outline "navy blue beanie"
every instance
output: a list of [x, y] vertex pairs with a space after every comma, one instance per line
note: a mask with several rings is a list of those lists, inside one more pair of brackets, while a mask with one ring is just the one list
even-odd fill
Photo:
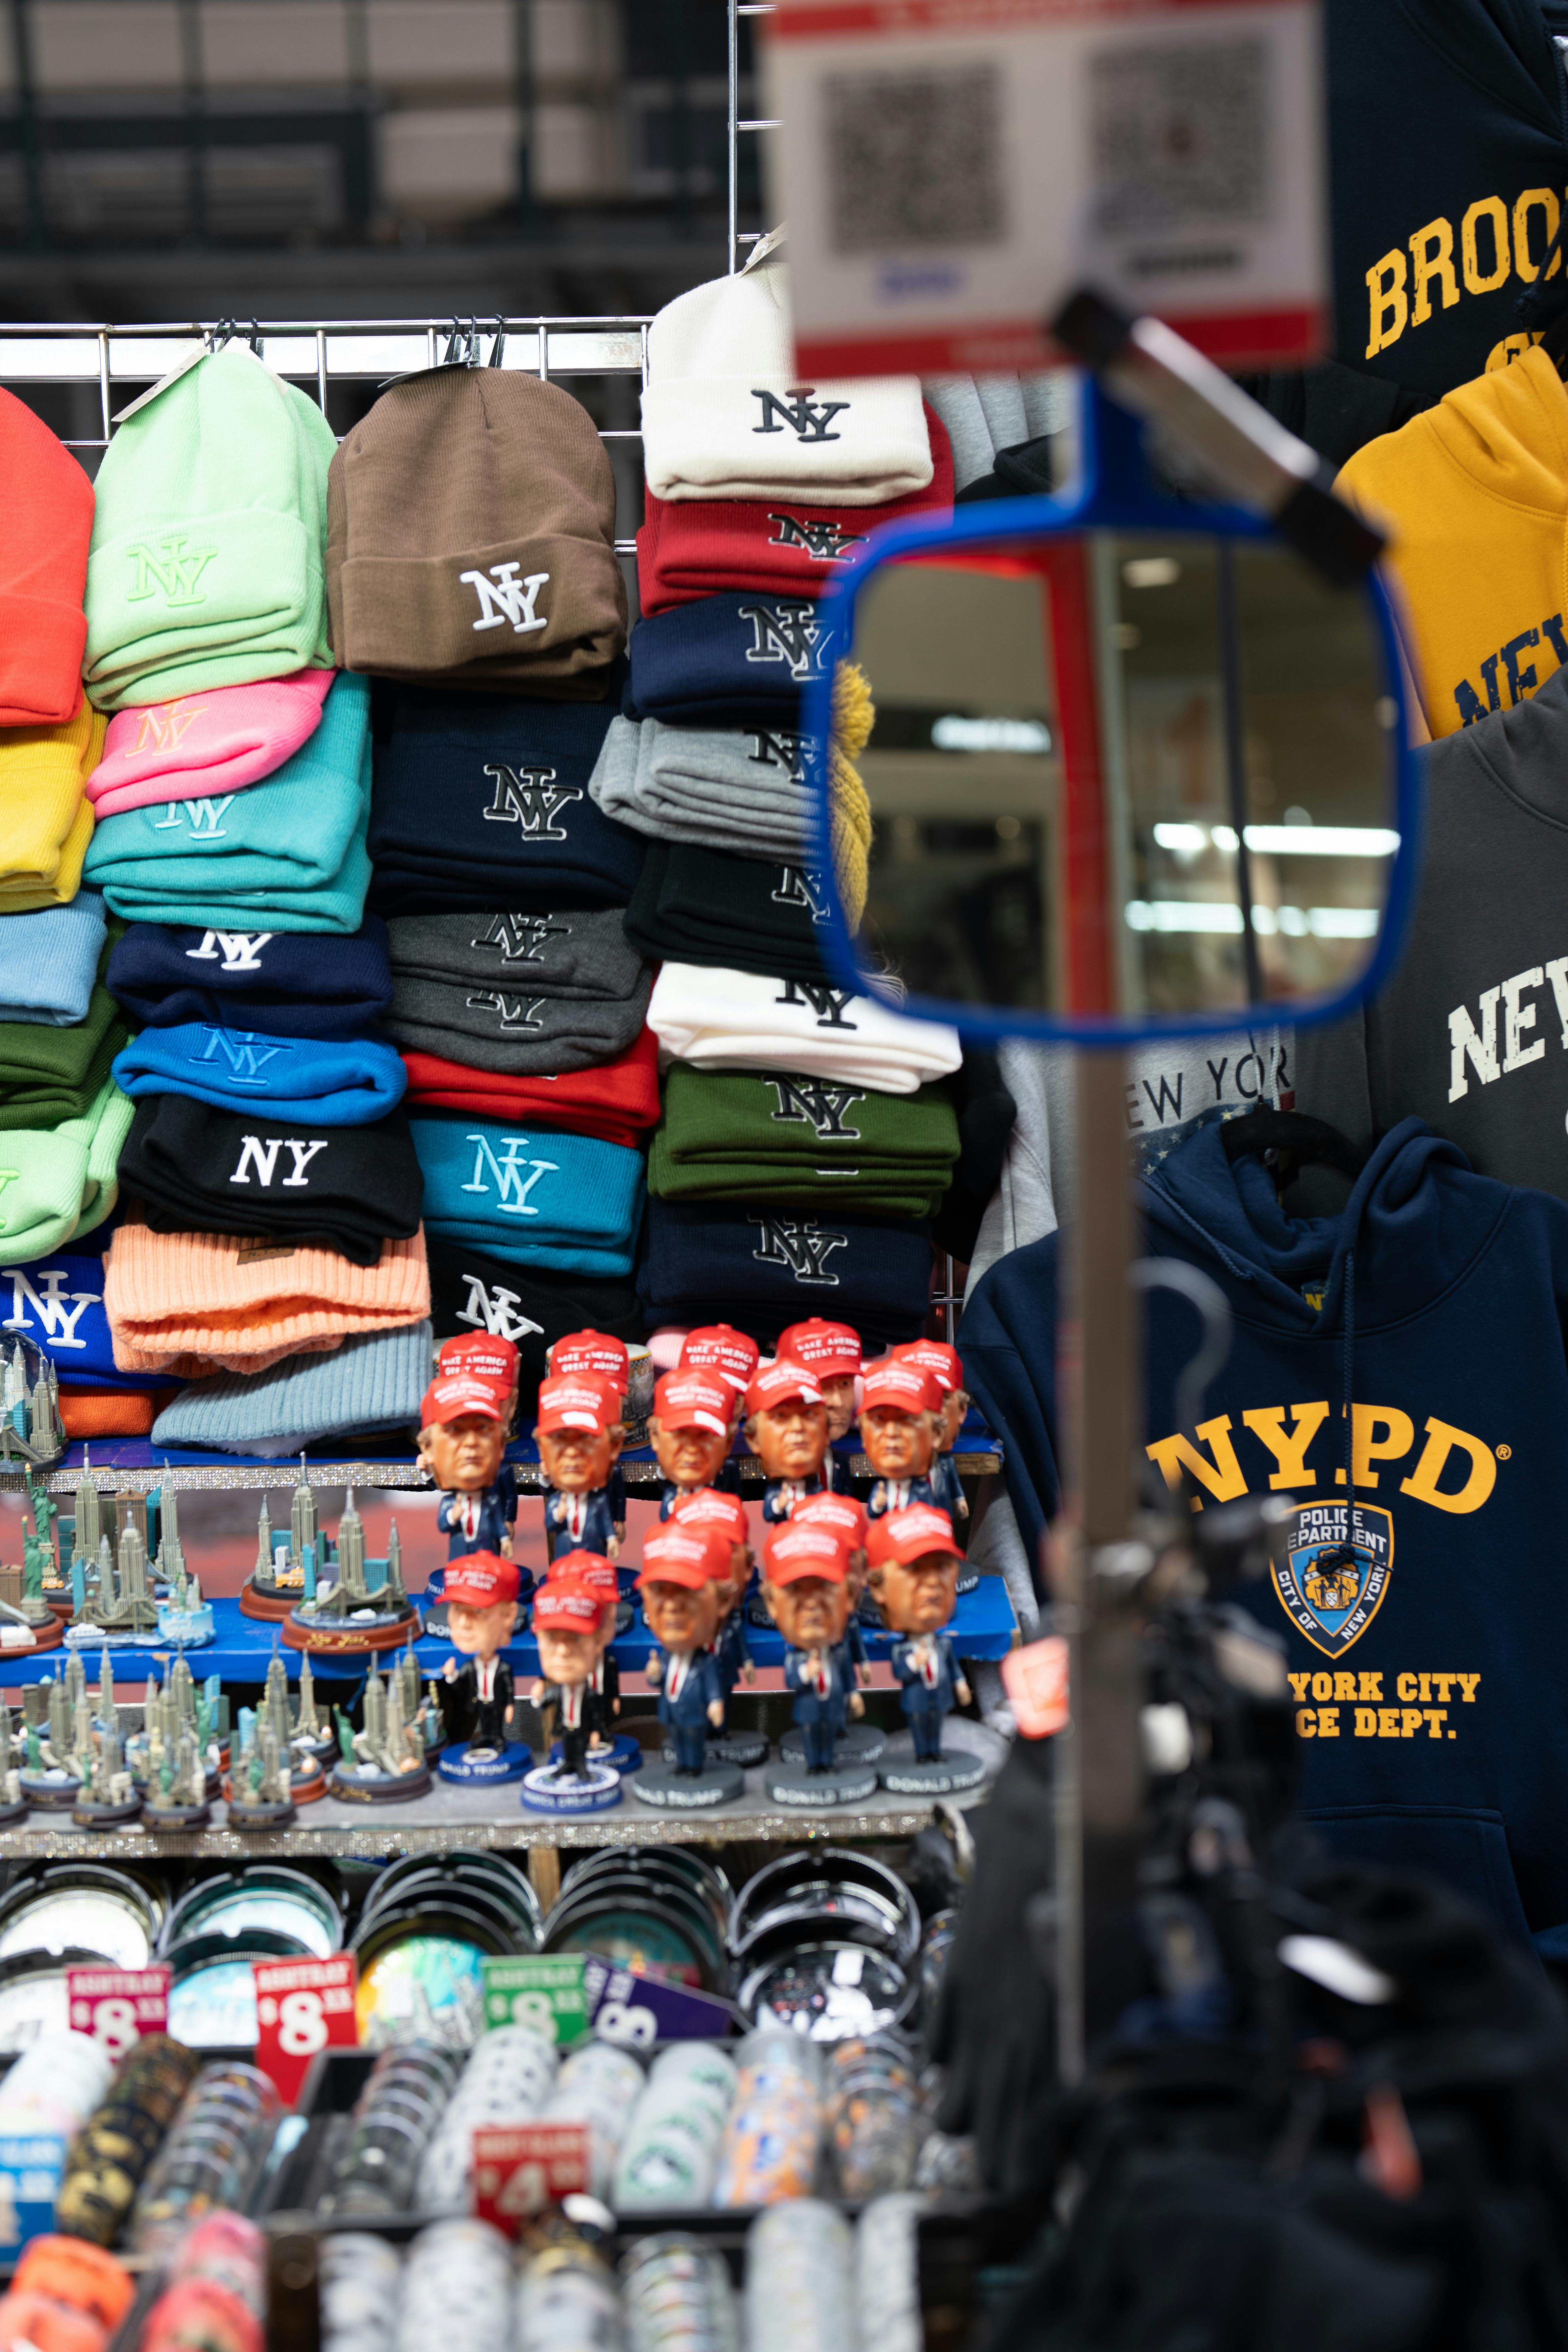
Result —
[[587, 788], [616, 707], [615, 700], [577, 703], [387, 686], [379, 688], [374, 707], [374, 790], [369, 844], [374, 865], [371, 900], [384, 914], [504, 908], [510, 912], [626, 904], [637, 880], [645, 845], [641, 836], [603, 814]]
[[798, 728], [802, 688], [810, 679], [831, 676], [842, 631], [825, 627], [811, 599], [795, 596], [729, 593], [705, 597], [638, 622], [629, 638], [630, 677], [624, 708], [626, 717], [713, 726], [766, 723]]
[[918, 1337], [927, 1310], [932, 1261], [928, 1230], [924, 1225], [864, 1222], [835, 1214], [760, 1208], [748, 1217], [649, 1198], [637, 1283], [648, 1325], [727, 1321], [770, 1343], [790, 1323], [817, 1315], [848, 1322], [865, 1336], [892, 1341]]
[[374, 1035], [393, 998], [387, 932], [380, 918], [367, 913], [359, 932], [343, 936], [244, 929], [216, 931], [145, 923], [131, 924], [111, 954], [107, 978], [110, 992], [138, 1027], [181, 1025], [197, 1022], [255, 1029], [278, 1036], [342, 1039]]

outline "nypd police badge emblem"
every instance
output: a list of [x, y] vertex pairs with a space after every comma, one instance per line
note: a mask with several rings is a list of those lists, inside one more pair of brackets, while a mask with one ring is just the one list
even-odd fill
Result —
[[1392, 1569], [1394, 1535], [1389, 1510], [1357, 1503], [1353, 1523], [1345, 1503], [1301, 1505], [1293, 1513], [1273, 1562], [1273, 1580], [1280, 1603], [1300, 1632], [1327, 1656], [1340, 1656], [1365, 1633], [1384, 1598]]

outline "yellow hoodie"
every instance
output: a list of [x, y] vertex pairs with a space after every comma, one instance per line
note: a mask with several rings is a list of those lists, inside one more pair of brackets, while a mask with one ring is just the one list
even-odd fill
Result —
[[1509, 366], [1486, 373], [1447, 395], [1436, 408], [1359, 450], [1342, 471], [1337, 488], [1392, 535], [1390, 562], [1402, 596], [1404, 635], [1430, 731], [1438, 738], [1528, 697], [1568, 657], [1568, 393], [1545, 352], [1532, 346]]

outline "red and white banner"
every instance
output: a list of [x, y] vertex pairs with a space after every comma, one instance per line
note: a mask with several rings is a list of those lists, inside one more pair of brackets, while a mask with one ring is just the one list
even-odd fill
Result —
[[787, 222], [797, 365], [804, 380], [876, 373], [1034, 370], [1057, 361], [1046, 324], [1073, 290], [1088, 285], [1134, 312], [1157, 314], [1220, 363], [1235, 367], [1300, 366], [1322, 352], [1329, 317], [1329, 268], [1321, 22], [1317, 0], [785, 0], [763, 27], [764, 111], [782, 124], [763, 138], [773, 218]]

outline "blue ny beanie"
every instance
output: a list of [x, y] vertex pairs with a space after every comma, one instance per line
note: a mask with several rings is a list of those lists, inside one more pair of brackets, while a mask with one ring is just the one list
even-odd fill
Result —
[[226, 1375], [189, 1384], [160, 1414], [151, 1433], [153, 1445], [287, 1457], [321, 1440], [348, 1438], [373, 1431], [415, 1429], [432, 1368], [432, 1324], [427, 1320], [404, 1328], [348, 1338], [333, 1353], [287, 1358], [261, 1374]]
[[155, 1094], [179, 1093], [232, 1113], [258, 1106], [271, 1118], [298, 1119], [307, 1127], [356, 1127], [380, 1118], [400, 1100], [406, 1086], [405, 1066], [392, 1045], [373, 1041], [288, 1038], [254, 1031], [193, 1024], [147, 1030], [124, 1048], [110, 1067], [116, 1083], [133, 1100]]
[[525, 1131], [454, 1113], [411, 1117], [410, 1126], [425, 1181], [424, 1216], [427, 1235], [479, 1249], [496, 1261], [603, 1276], [625, 1276], [631, 1269], [643, 1202], [644, 1162], [639, 1151], [578, 1135], [530, 1128]]
[[[625, 906], [643, 862], [644, 838], [603, 813], [587, 789], [617, 701], [572, 702], [494, 697], [378, 685], [370, 848], [374, 868], [372, 900], [383, 914], [504, 908], [510, 911], [552, 911], [558, 908]], [[623, 673], [618, 665], [614, 675], [617, 698]]]
[[102, 897], [86, 889], [64, 906], [0, 916], [0, 1023], [19, 1022], [38, 1025], [70, 1026], [85, 1022], [106, 933], [106, 916]]
[[727, 593], [700, 599], [637, 623], [629, 638], [630, 677], [624, 706], [626, 716], [709, 727], [765, 725], [799, 728], [802, 688], [812, 679], [831, 676], [837, 656], [844, 651], [841, 628], [824, 625], [811, 599], [798, 596]]
[[387, 929], [378, 917], [367, 914], [359, 931], [342, 937], [239, 929], [177, 929], [146, 922], [130, 925], [111, 952], [106, 985], [132, 1022], [140, 1026], [171, 1026], [197, 1022], [253, 1027], [277, 1037], [353, 1038], [374, 1034], [392, 1002]]
[[97, 826], [88, 855], [85, 875], [118, 915], [150, 922], [300, 932], [353, 933], [361, 928], [371, 874], [365, 843], [370, 811], [371, 771], [368, 681], [340, 674], [328, 693], [321, 724], [304, 744], [271, 775], [232, 794], [160, 803], [110, 816]]
[[847, 1322], [866, 1336], [892, 1341], [918, 1337], [928, 1307], [931, 1263], [930, 1234], [925, 1225], [865, 1222], [823, 1211], [759, 1207], [749, 1216], [650, 1198], [637, 1284], [648, 1324], [728, 1321], [769, 1340], [790, 1323], [819, 1315]]

